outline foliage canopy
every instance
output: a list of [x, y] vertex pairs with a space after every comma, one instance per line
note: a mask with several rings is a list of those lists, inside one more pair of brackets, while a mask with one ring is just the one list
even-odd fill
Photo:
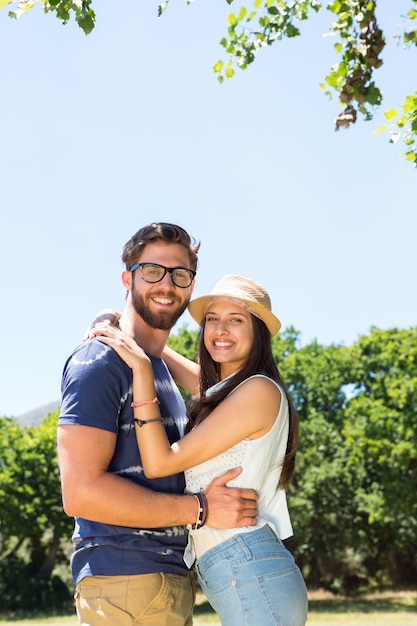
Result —
[[[383, 63], [381, 55], [387, 43], [385, 36], [378, 22], [378, 7], [384, 4], [379, 0], [331, 0], [324, 4], [318, 0], [252, 0], [227, 15], [226, 34], [219, 41], [228, 59], [214, 62], [213, 68], [220, 82], [233, 76], [236, 68], [244, 69], [253, 63], [260, 49], [271, 45], [285, 37], [292, 38], [301, 35], [300, 24], [309, 18], [311, 12], [327, 11], [330, 15], [329, 34], [335, 37], [334, 49], [337, 59], [320, 86], [329, 97], [336, 93], [342, 109], [335, 121], [336, 130], [348, 127], [356, 122], [358, 114], [368, 121], [372, 118], [374, 109], [382, 104], [383, 97], [375, 79], [375, 72]], [[405, 146], [405, 159], [417, 166], [417, 90], [406, 97], [400, 108], [392, 107], [383, 113], [386, 119], [373, 134], [389, 131], [391, 143], [396, 143], [401, 139]], [[58, 19], [66, 23], [73, 18], [87, 35], [95, 28], [95, 13], [92, 7], [92, 0], [42, 0], [45, 13], [53, 12]], [[396, 36], [406, 48], [417, 45], [417, 0], [410, 0], [410, 7], [406, 14], [398, 17], [402, 24], [402, 32]], [[0, 7], [15, 5], [15, 9], [8, 12], [10, 16], [17, 18], [37, 4], [41, 0], [0, 0]], [[158, 15], [162, 16], [167, 8], [169, 0], [158, 5]], [[232, 5], [236, 0], [226, 0], [227, 4]], [[186, 0], [189, 5], [193, 0]]]
[[20, 609], [51, 608], [55, 602], [68, 601], [70, 597], [65, 584], [54, 571], [56, 564], [67, 559], [64, 548], [72, 529], [72, 521], [63, 514], [56, 448], [56, 427], [57, 413], [51, 414], [38, 426], [22, 427], [13, 418], [0, 418], [0, 592], [3, 608], [13, 610]]

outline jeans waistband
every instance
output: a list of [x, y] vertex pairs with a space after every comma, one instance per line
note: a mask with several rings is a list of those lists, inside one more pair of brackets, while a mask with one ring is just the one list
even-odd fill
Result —
[[238, 534], [210, 549], [202, 555], [198, 562], [202, 565], [207, 566], [219, 560], [226, 558], [230, 555], [235, 558], [239, 558], [239, 554], [247, 556], [250, 551], [250, 547], [258, 543], [268, 541], [275, 544], [275, 547], [281, 547], [285, 549], [280, 539], [275, 534], [269, 526], [266, 525], [256, 530]]

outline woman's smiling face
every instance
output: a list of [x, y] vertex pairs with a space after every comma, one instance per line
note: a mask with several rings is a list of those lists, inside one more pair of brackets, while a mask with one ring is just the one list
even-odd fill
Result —
[[204, 344], [212, 359], [220, 365], [222, 379], [239, 370], [248, 359], [252, 349], [254, 338], [254, 333], [252, 316], [246, 309], [231, 301], [216, 300], [208, 305], [205, 317], [204, 338]]

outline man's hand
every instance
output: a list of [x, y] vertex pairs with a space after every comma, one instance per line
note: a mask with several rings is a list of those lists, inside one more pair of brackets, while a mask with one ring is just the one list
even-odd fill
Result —
[[257, 524], [257, 502], [258, 496], [255, 490], [235, 487], [228, 487], [227, 482], [235, 478], [241, 473], [242, 469], [240, 467], [229, 470], [222, 475], [213, 479], [204, 492], [207, 498], [208, 504], [208, 514], [207, 524], [214, 528], [235, 528], [245, 526], [251, 526]]

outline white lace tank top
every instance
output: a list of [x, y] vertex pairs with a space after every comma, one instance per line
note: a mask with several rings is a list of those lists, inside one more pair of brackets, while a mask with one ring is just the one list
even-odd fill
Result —
[[[266, 378], [278, 387], [282, 396], [279, 412], [272, 428], [264, 435], [256, 439], [245, 439], [213, 458], [185, 471], [187, 493], [194, 493], [206, 488], [212, 479], [230, 469], [238, 466], [242, 466], [242, 473], [235, 479], [227, 484], [231, 486], [253, 488], [259, 493], [258, 508], [258, 524], [254, 526], [224, 530], [219, 530], [206, 526], [196, 530], [189, 529], [192, 537], [197, 558], [212, 547], [226, 540], [237, 533], [248, 532], [268, 524], [280, 539], [284, 539], [292, 535], [292, 528], [288, 510], [285, 491], [277, 488], [280, 477], [287, 444], [289, 425], [289, 409], [286, 395], [280, 386], [270, 378], [260, 374], [253, 376]], [[210, 388], [209, 392], [216, 391], [224, 381]]]

